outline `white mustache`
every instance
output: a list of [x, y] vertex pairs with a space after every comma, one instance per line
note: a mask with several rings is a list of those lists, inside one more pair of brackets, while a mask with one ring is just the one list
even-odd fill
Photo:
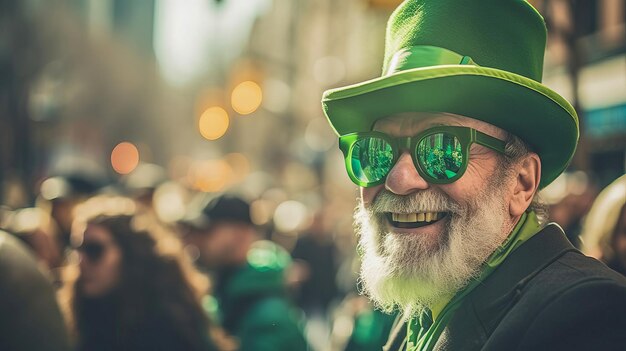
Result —
[[444, 194], [431, 190], [422, 191], [408, 195], [397, 195], [383, 188], [370, 205], [369, 211], [373, 214], [380, 214], [389, 212], [404, 213], [439, 212], [445, 212], [458, 213], [462, 212], [462, 207]]

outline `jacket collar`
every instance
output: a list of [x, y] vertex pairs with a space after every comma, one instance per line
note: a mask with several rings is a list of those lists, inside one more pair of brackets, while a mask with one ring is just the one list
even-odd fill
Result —
[[[521, 295], [521, 291], [537, 274], [566, 253], [578, 251], [567, 239], [562, 229], [556, 223], [551, 223], [510, 254], [502, 265], [497, 269], [468, 295], [462, 306], [449, 323], [448, 328], [458, 329], [455, 332], [468, 336], [474, 333], [474, 341], [477, 333], [480, 339], [486, 339], [497, 326], [501, 320]], [[459, 330], [469, 328], [474, 330]]]
[[[467, 340], [486, 339], [519, 296], [522, 289], [531, 279], [549, 265], [567, 252], [578, 251], [567, 239], [562, 229], [556, 223], [550, 223], [510, 254], [503, 263], [467, 296], [463, 304], [451, 319], [448, 328], [455, 329], [456, 334]], [[406, 336], [406, 319], [398, 315], [389, 339], [383, 350], [400, 350], [403, 344], [403, 340]]]
[[502, 264], [469, 295], [477, 308], [485, 306], [495, 299], [507, 294], [512, 290], [522, 288], [538, 273], [567, 252], [577, 251], [567, 239], [561, 227], [552, 222], [510, 254]]

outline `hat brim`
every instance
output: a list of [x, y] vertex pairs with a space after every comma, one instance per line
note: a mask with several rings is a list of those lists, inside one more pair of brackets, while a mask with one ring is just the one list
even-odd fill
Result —
[[322, 103], [325, 114], [338, 135], [371, 130], [377, 119], [403, 112], [447, 112], [469, 117], [497, 126], [519, 137], [531, 146], [541, 159], [542, 169], [540, 189], [549, 184], [566, 168], [574, 154], [579, 136], [578, 117], [573, 107], [561, 96], [538, 82], [510, 72], [485, 67], [465, 65], [444, 65], [403, 71], [349, 86], [326, 91], [323, 96]]

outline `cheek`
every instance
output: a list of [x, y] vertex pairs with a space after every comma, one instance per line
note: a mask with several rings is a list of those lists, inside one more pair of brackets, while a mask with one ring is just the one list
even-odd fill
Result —
[[102, 265], [99, 267], [102, 275], [104, 279], [108, 282], [116, 282], [120, 274], [122, 262], [122, 258], [121, 253], [118, 249], [112, 249], [108, 254]]
[[228, 241], [228, 235], [222, 231], [219, 231], [212, 234], [211, 237], [206, 239], [204, 243], [204, 247], [210, 252], [215, 254], [216, 253], [224, 250], [227, 245]]
[[476, 159], [470, 161], [466, 170], [462, 177], [454, 183], [439, 186], [439, 188], [451, 197], [455, 201], [462, 203], [466, 203], [471, 200], [484, 193], [494, 181], [493, 177], [504, 176], [496, 174], [495, 170], [496, 166], [496, 160]]
[[369, 187], [366, 188], [362, 187], [360, 189], [360, 194], [363, 201], [366, 206], [367, 206], [372, 203], [375, 198], [380, 191], [384, 188], [384, 185], [377, 185], [379, 186]]

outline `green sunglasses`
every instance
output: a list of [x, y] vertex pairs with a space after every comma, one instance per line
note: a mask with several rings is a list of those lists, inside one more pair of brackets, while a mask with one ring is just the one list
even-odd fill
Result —
[[477, 143], [501, 153], [505, 152], [505, 142], [476, 130], [468, 127], [454, 126], [438, 126], [426, 130], [412, 137], [393, 137], [381, 132], [361, 132], [344, 135], [339, 137], [339, 146], [344, 155], [346, 168], [350, 179], [359, 186], [364, 187], [376, 186], [385, 182], [386, 177], [399, 158], [401, 149], [411, 150], [413, 162], [420, 176], [430, 183], [437, 184], [449, 184], [459, 179], [467, 169], [471, 143]]

